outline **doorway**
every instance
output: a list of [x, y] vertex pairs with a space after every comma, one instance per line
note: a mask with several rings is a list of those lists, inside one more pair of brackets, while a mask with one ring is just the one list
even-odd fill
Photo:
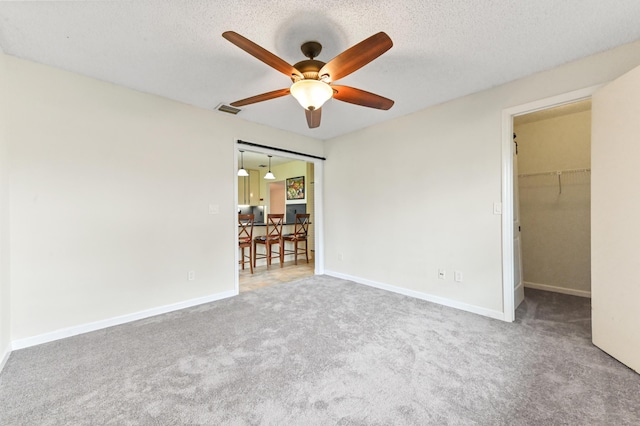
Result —
[[522, 268], [518, 268], [520, 257], [516, 252], [517, 229], [514, 225], [517, 221], [518, 210], [515, 203], [517, 178], [514, 174], [523, 172], [517, 170], [517, 164], [514, 164], [515, 151], [514, 134], [514, 118], [520, 116], [589, 99], [599, 86], [591, 87], [503, 110], [502, 120], [503, 124], [502, 147], [503, 158], [502, 189], [502, 212], [503, 280], [503, 320], [511, 322], [515, 320], [515, 309], [517, 305], [517, 287], [522, 281]]
[[[591, 100], [588, 99], [514, 117], [514, 132], [517, 149], [514, 182], [516, 197], [514, 201], [514, 216], [521, 224], [522, 270], [523, 287], [590, 298], [591, 279], [590, 274], [590, 228]], [[518, 292], [516, 292], [516, 306], [518, 302]]]
[[591, 261], [592, 297], [591, 323], [593, 344], [634, 370], [640, 371], [640, 340], [635, 326], [640, 319], [636, 303], [639, 293], [634, 281], [636, 263], [634, 246], [639, 229], [634, 214], [640, 210], [637, 199], [628, 195], [634, 193], [637, 180], [637, 160], [638, 144], [629, 143], [638, 133], [638, 113], [640, 109], [640, 66], [610, 82], [524, 105], [503, 110], [502, 119], [503, 177], [502, 197], [503, 312], [505, 321], [514, 321], [514, 253], [512, 228], [514, 201], [512, 192], [514, 183], [512, 155], [513, 117], [523, 114], [584, 99], [593, 99], [592, 136], [592, 156], [593, 168], [596, 173], [591, 183], [592, 257]]
[[[235, 152], [235, 164], [243, 163], [245, 169], [258, 176], [259, 196], [249, 205], [238, 205], [238, 212], [249, 213], [256, 213], [256, 226], [254, 226], [254, 236], [264, 234], [267, 213], [284, 213], [286, 222], [284, 233], [294, 232], [295, 213], [311, 213], [311, 223], [307, 240], [309, 256], [309, 264], [302, 256], [302, 261], [298, 257], [298, 265], [294, 265], [293, 255], [285, 255], [285, 267], [280, 268], [276, 259], [269, 269], [260, 259], [252, 275], [248, 267], [242, 270], [238, 264], [239, 255], [236, 253], [236, 292], [248, 291], [273, 284], [292, 281], [302, 277], [323, 273], [322, 204], [322, 192], [323, 159], [309, 158], [301, 154], [285, 153], [263, 147], [244, 147], [238, 141]], [[287, 200], [286, 191], [287, 182], [302, 177], [305, 184], [304, 196], [291, 200]], [[276, 176], [275, 180], [263, 180], [267, 170], [268, 156], [271, 156], [270, 170]], [[242, 182], [237, 178], [239, 189]], [[242, 159], [238, 153], [243, 150]], [[259, 245], [258, 250], [263, 249]]]

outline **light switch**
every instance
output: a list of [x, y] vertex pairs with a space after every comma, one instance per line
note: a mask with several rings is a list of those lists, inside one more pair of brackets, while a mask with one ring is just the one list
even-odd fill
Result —
[[493, 214], [496, 215], [501, 215], [502, 213], [502, 203], [500, 202], [494, 202], [493, 207]]
[[219, 214], [219, 204], [209, 204], [209, 214], [216, 215], [214, 214]]

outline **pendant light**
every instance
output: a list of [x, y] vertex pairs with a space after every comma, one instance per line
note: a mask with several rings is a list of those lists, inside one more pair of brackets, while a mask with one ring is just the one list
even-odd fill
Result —
[[238, 171], [237, 175], [241, 177], [245, 177], [250, 175], [248, 173], [247, 171], [244, 167], [243, 156], [244, 151], [240, 150], [241, 156], [241, 167]]
[[264, 176], [264, 179], [269, 180], [273, 180], [277, 178], [273, 175], [273, 174], [270, 169], [271, 165], [271, 155], [268, 155], [269, 159], [269, 169], [268, 173]]

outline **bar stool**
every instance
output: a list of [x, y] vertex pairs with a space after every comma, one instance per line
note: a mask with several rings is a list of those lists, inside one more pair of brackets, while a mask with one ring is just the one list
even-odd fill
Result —
[[[284, 254], [294, 254], [295, 264], [297, 265], [298, 254], [305, 254], [306, 262], [309, 263], [307, 237], [310, 218], [310, 214], [296, 214], [295, 225], [293, 234], [287, 234], [283, 236], [283, 242], [292, 242], [294, 246], [293, 250], [284, 249]], [[298, 244], [304, 241], [304, 247], [299, 247]]]
[[[267, 214], [266, 235], [255, 237], [253, 241], [254, 262], [252, 266], [256, 267], [256, 262], [258, 258], [267, 258], [267, 269], [271, 265], [272, 257], [279, 257], [281, 268], [283, 265], [283, 254], [282, 231], [284, 220], [284, 214]], [[265, 244], [265, 254], [258, 254], [257, 249], [257, 244]], [[279, 245], [278, 249], [277, 256], [273, 256], [272, 251], [272, 245]]]
[[[241, 259], [239, 262], [242, 266], [243, 271], [245, 268], [245, 264], [247, 257], [251, 272], [253, 275], [253, 265], [252, 261], [253, 255], [253, 245], [252, 247], [253, 234], [254, 214], [239, 214], [238, 217], [239, 235], [238, 233], [239, 247], [241, 250]], [[249, 255], [245, 256], [245, 248], [249, 248]]]

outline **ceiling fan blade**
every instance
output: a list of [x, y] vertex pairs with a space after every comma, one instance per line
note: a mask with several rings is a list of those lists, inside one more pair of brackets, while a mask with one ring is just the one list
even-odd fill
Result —
[[388, 110], [394, 105], [394, 101], [373, 93], [347, 86], [342, 86], [332, 85], [334, 92], [333, 98], [346, 102], [358, 105], [384, 110]]
[[320, 70], [318, 75], [326, 82], [335, 81], [348, 75], [374, 60], [392, 47], [393, 43], [387, 34], [382, 31], [372, 36], [346, 50], [325, 64]]
[[238, 107], [243, 106], [276, 98], [288, 95], [290, 92], [290, 88], [285, 88], [257, 95], [247, 98], [233, 102], [230, 105], [234, 107]]
[[312, 111], [305, 109], [305, 112], [307, 121], [309, 128], [315, 128], [319, 127], [321, 119], [321, 112], [322, 108], [318, 108], [318, 109]]
[[288, 63], [274, 54], [270, 52], [248, 39], [233, 31], [226, 31], [221, 35], [226, 39], [238, 47], [275, 69], [290, 77], [294, 75], [300, 78], [305, 78], [298, 70]]

